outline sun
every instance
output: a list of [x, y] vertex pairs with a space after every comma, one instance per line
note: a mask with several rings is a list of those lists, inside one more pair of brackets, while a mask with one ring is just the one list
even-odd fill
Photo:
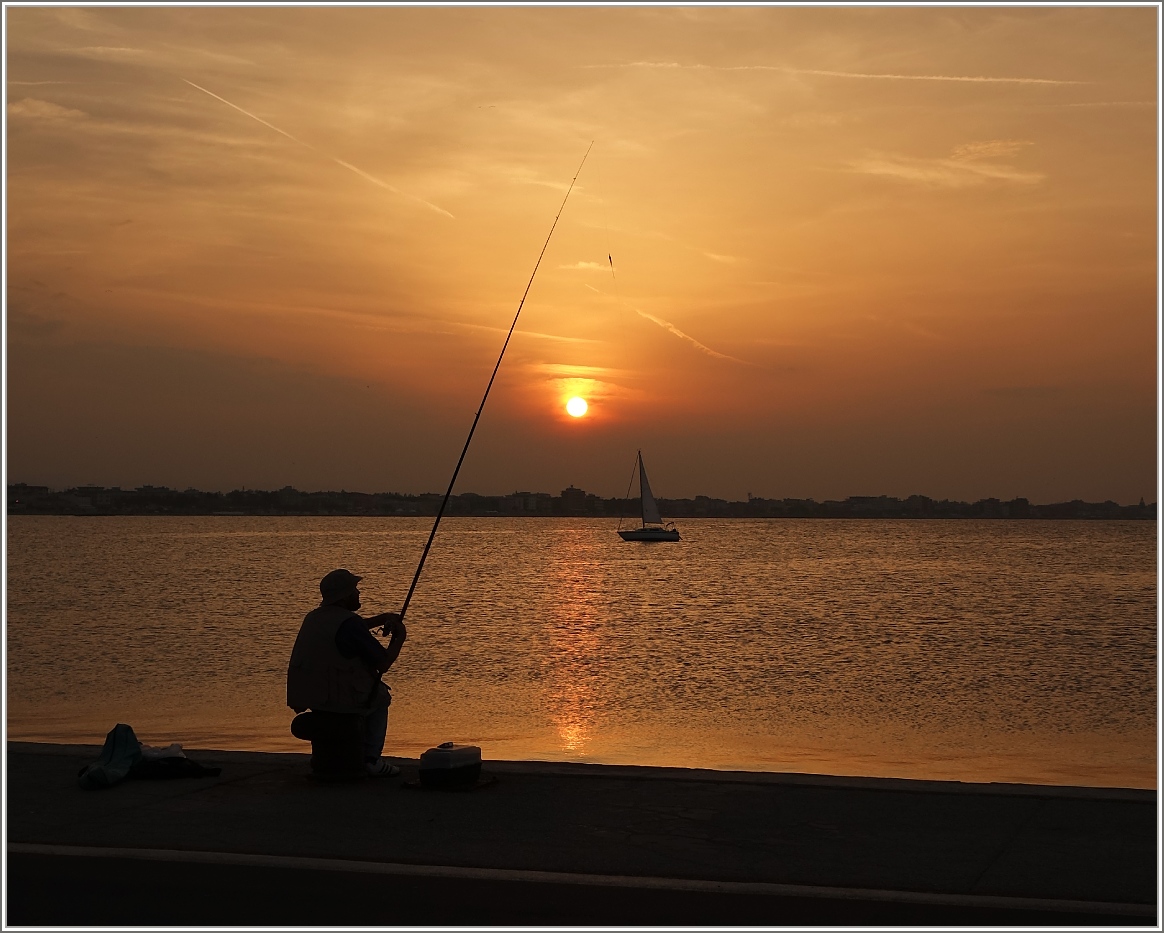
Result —
[[566, 409], [569, 414], [576, 418], [582, 417], [588, 411], [588, 404], [583, 398], [576, 396], [569, 399], [566, 404]]

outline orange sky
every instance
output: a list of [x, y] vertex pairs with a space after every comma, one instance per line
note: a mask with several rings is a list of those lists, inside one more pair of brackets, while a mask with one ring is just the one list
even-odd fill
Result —
[[[1157, 462], [1157, 8], [1134, 8], [84, 8], [7, 8], [7, 478], [10, 483], [443, 491], [539, 250], [582, 154], [595, 143], [538, 273], [457, 485], [460, 492], [558, 491], [567, 485], [620, 496], [641, 447], [658, 496], [836, 497], [863, 495], [1153, 501]], [[570, 420], [562, 406], [572, 392], [590, 400], [588, 416]]]

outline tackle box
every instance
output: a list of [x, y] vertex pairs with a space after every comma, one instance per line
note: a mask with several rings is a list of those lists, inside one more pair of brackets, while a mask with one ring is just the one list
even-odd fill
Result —
[[471, 786], [477, 782], [481, 771], [481, 750], [478, 746], [462, 745], [447, 742], [421, 753], [419, 769], [419, 778], [422, 785], [435, 788], [451, 788]]

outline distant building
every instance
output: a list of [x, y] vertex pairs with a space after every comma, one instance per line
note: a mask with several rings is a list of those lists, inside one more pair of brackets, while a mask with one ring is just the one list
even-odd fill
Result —
[[564, 508], [568, 510], [582, 510], [586, 504], [587, 494], [584, 490], [571, 486], [561, 492], [560, 497], [561, 503]]
[[24, 512], [42, 505], [43, 501], [51, 494], [48, 486], [35, 486], [22, 483], [7, 486], [7, 512], [12, 513]]
[[499, 511], [503, 514], [528, 514], [549, 513], [551, 506], [552, 497], [546, 493], [534, 493], [526, 491], [515, 491], [513, 494], [499, 498]]
[[89, 485], [74, 488], [71, 493], [76, 497], [87, 502], [93, 507], [105, 508], [112, 504], [114, 496], [120, 493], [120, 489], [116, 487], [109, 489], [101, 486]]
[[582, 498], [586, 495], [585, 491], [572, 485], [561, 491], [560, 496], [564, 499], [568, 499], [572, 497]]

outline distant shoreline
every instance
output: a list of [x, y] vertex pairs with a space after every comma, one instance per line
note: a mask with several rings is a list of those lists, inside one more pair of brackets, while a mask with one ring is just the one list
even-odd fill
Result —
[[[436, 516], [443, 496], [439, 494], [366, 493], [342, 491], [301, 492], [289, 486], [275, 491], [243, 490], [221, 493], [145, 486], [130, 490], [93, 486], [56, 490], [43, 486], [14, 484], [7, 487], [7, 515], [23, 514], [88, 516], [145, 515], [201, 516], [364, 516], [391, 517]], [[991, 498], [970, 502], [939, 500], [917, 495], [902, 499], [884, 496], [831, 500], [750, 498], [740, 502], [701, 496], [690, 499], [658, 499], [659, 510], [668, 519], [719, 518], [827, 518], [1086, 520], [1156, 520], [1157, 503], [1123, 506], [1113, 501], [1091, 503], [1080, 500], [1039, 505], [1020, 497], [1007, 501]], [[517, 492], [499, 497], [467, 493], [452, 496], [444, 514], [451, 516], [500, 517], [591, 517], [634, 518], [640, 514], [638, 499], [602, 498], [571, 486], [557, 496], [546, 493]]]

